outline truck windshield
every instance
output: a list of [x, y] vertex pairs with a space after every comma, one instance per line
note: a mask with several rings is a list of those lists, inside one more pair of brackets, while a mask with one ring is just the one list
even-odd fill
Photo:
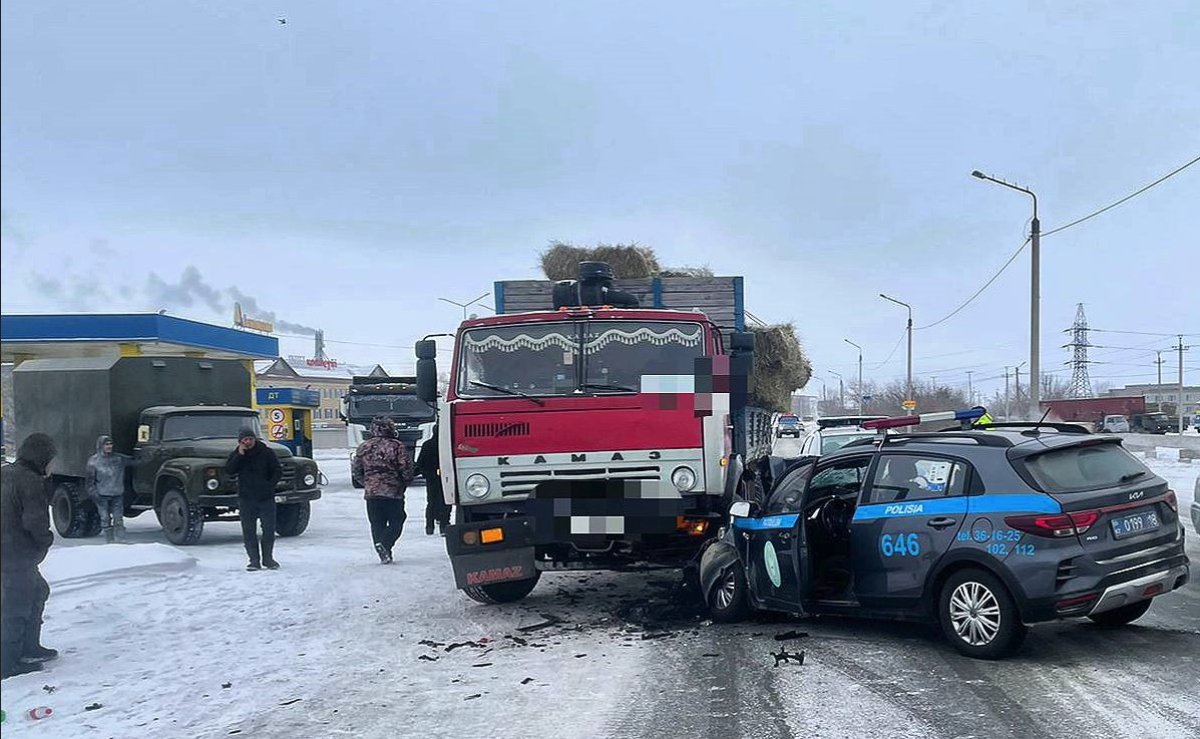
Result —
[[704, 355], [704, 329], [697, 323], [614, 321], [581, 321], [482, 328], [466, 331], [460, 345], [461, 362], [457, 380], [457, 393], [464, 397], [496, 397], [503, 393], [473, 383], [493, 385], [533, 395], [565, 395], [639, 391], [643, 375], [691, 375], [695, 370], [694, 359]]
[[640, 390], [644, 375], [693, 375], [695, 371], [695, 359], [704, 355], [704, 333], [700, 324], [666, 322], [592, 321], [588, 323], [584, 335], [584, 354], [586, 370], [586, 382], [589, 387], [610, 386], [620, 390]]
[[241, 428], [249, 426], [261, 437], [261, 430], [258, 416], [241, 414], [198, 413], [196, 414], [175, 414], [166, 417], [163, 422], [161, 440], [168, 441], [208, 438], [227, 438], [236, 439]]
[[436, 412], [414, 395], [363, 395], [361, 396], [351, 396], [348, 401], [348, 416], [355, 420], [370, 420], [377, 416], [411, 419], [422, 421], [433, 421]]

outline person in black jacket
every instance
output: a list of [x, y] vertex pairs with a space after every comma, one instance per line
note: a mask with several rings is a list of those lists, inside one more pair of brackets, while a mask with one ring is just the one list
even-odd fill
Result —
[[445, 535], [450, 515], [450, 506], [445, 503], [440, 475], [438, 440], [438, 428], [435, 424], [432, 437], [423, 443], [418, 453], [417, 466], [424, 478], [427, 498], [426, 515], [426, 535], [432, 535], [436, 524], [441, 535]]
[[[239, 431], [238, 446], [229, 456], [226, 467], [227, 474], [237, 476], [239, 513], [245, 546], [249, 559], [247, 571], [261, 570], [263, 566], [271, 570], [279, 569], [279, 564], [273, 559], [273, 548], [276, 531], [276, 506], [274, 497], [276, 485], [282, 477], [282, 468], [274, 451], [258, 439], [254, 430], [248, 426]], [[259, 520], [262, 527], [261, 558], [256, 530]]]
[[55, 658], [58, 651], [41, 646], [40, 641], [43, 614], [50, 587], [38, 571], [38, 565], [45, 559], [54, 538], [50, 528], [49, 503], [46, 487], [47, 467], [56, 454], [54, 442], [45, 434], [35, 433], [27, 437], [19, 448], [16, 462], [0, 470], [0, 606], [0, 679], [39, 670], [42, 662]]

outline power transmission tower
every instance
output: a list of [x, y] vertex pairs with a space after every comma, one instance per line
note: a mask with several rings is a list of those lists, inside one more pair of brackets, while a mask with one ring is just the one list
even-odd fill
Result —
[[1072, 376], [1068, 396], [1074, 398], [1084, 398], [1092, 396], [1092, 388], [1090, 382], [1088, 366], [1088, 349], [1090, 345], [1088, 339], [1088, 326], [1083, 304], [1079, 302], [1075, 320], [1071, 330], [1072, 334], [1072, 342], [1064, 346], [1073, 350], [1073, 357], [1070, 363], [1072, 367]]

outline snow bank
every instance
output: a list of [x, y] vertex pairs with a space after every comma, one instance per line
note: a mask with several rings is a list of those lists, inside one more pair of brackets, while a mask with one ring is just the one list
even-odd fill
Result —
[[148, 544], [54, 547], [41, 566], [42, 574], [56, 592], [81, 588], [129, 575], [168, 575], [182, 572], [192, 568], [198, 563], [196, 559], [173, 547], [162, 544]]

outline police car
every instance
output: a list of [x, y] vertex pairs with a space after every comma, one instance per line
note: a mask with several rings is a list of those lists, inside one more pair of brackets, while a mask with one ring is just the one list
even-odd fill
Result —
[[957, 420], [964, 427], [943, 432], [888, 434], [880, 444], [865, 440], [819, 458], [806, 457], [787, 462], [760, 503], [738, 500], [731, 508], [731, 521], [701, 557], [700, 581], [714, 621], [736, 621], [755, 608], [801, 614], [831, 614], [938, 620], [947, 639], [967, 656], [994, 660], [1018, 648], [1030, 623], [1085, 616], [1104, 626], [1120, 626], [1143, 616], [1155, 598], [1183, 586], [1190, 576], [1176, 494], [1164, 482], [1124, 449], [1117, 437], [1096, 435], [1074, 424], [970, 424], [984, 413], [978, 408], [867, 422], [865, 426], [881, 431], [929, 421]]

